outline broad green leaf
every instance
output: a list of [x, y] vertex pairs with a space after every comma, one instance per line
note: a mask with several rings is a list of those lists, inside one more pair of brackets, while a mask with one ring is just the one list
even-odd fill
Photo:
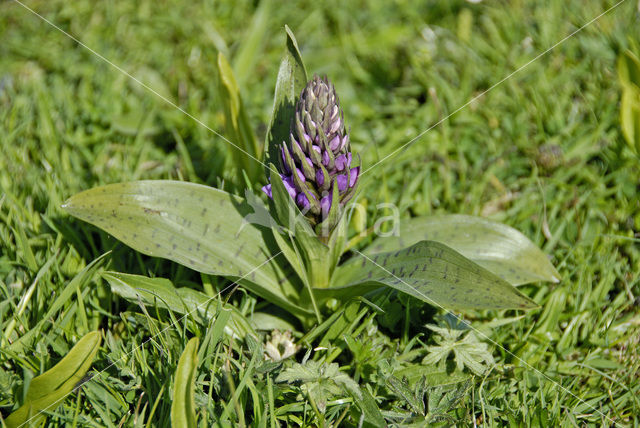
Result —
[[442, 243], [431, 241], [422, 241], [407, 248], [393, 252], [381, 253], [370, 256], [358, 255], [339, 268], [334, 276], [336, 284], [325, 293], [320, 293], [324, 297], [332, 295], [342, 298], [349, 295], [357, 295], [380, 286], [385, 285], [439, 307], [462, 309], [525, 309], [537, 307], [536, 303], [525, 296], [507, 282]]
[[280, 65], [276, 83], [273, 108], [265, 143], [266, 165], [280, 163], [280, 145], [284, 142], [289, 140], [290, 126], [294, 114], [296, 101], [308, 81], [306, 70], [295, 38], [289, 27], [285, 25], [285, 29], [287, 36], [285, 53]]
[[377, 238], [365, 252], [368, 255], [405, 248], [423, 240], [428, 240], [440, 242], [451, 248], [512, 284], [517, 285], [538, 281], [559, 282], [560, 275], [541, 250], [520, 232], [508, 226], [478, 217], [462, 215], [441, 215], [428, 217], [419, 217], [401, 222], [399, 236]]
[[296, 304], [297, 292], [277, 263], [272, 257], [274, 244], [267, 245], [264, 238], [266, 232], [245, 221], [244, 216], [250, 213], [250, 209], [243, 199], [214, 188], [186, 182], [158, 180], [113, 184], [100, 187], [79, 193], [66, 201], [63, 207], [68, 213], [99, 227], [134, 249], [150, 256], [166, 258], [203, 273], [222, 275], [235, 279], [249, 290], [295, 314], [303, 314], [307, 312]]
[[230, 137], [232, 143], [236, 146], [231, 148], [238, 170], [238, 177], [239, 183], [244, 183], [242, 168], [246, 172], [252, 183], [261, 179], [262, 169], [259, 161], [262, 157], [261, 149], [252, 129], [241, 98], [240, 91], [234, 76], [232, 68], [223, 54], [219, 51], [217, 62], [220, 82], [220, 97], [224, 107], [226, 123], [226, 130]]
[[175, 375], [171, 409], [171, 422], [173, 428], [196, 428], [195, 385], [198, 362], [197, 352], [199, 340], [194, 337], [188, 343], [179, 360]]
[[42, 412], [47, 410], [51, 411], [62, 402], [65, 397], [76, 389], [89, 369], [101, 343], [101, 334], [98, 330], [84, 335], [62, 360], [46, 372], [32, 379], [27, 392], [24, 404], [9, 416], [5, 421], [7, 427], [11, 428], [20, 426], [24, 424], [38, 425], [45, 416]]
[[105, 272], [101, 275], [110, 285], [113, 292], [134, 303], [142, 303], [147, 306], [156, 306], [182, 314], [191, 314], [196, 320], [200, 317], [204, 317], [208, 320], [219, 316], [219, 311], [231, 311], [231, 319], [227, 325], [229, 332], [243, 338], [248, 334], [257, 335], [252, 327], [235, 307], [228, 305], [219, 306], [218, 299], [212, 298], [201, 292], [188, 288], [175, 288], [170, 280], [162, 278], [151, 278], [143, 276], [114, 272]]

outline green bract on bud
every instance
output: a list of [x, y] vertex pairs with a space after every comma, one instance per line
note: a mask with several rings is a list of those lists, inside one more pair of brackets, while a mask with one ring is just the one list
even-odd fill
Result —
[[[296, 105], [295, 114], [291, 124], [289, 142], [283, 142], [281, 149], [280, 167], [279, 171], [285, 186], [290, 195], [301, 210], [314, 225], [322, 223], [329, 218], [328, 230], [332, 229], [339, 217], [338, 213], [353, 196], [356, 189], [360, 167], [352, 165], [353, 156], [350, 147], [349, 135], [346, 131], [342, 112], [334, 86], [326, 78], [314, 77], [303, 90]], [[271, 184], [262, 188], [271, 198]]]

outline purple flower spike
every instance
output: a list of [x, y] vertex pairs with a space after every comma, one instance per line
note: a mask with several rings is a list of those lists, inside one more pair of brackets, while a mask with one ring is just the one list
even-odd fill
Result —
[[270, 198], [272, 198], [272, 191], [271, 184], [269, 184], [262, 187], [262, 191]]
[[338, 188], [339, 192], [343, 192], [346, 190], [347, 186], [347, 177], [348, 176], [340, 174], [342, 175], [338, 175], [336, 179], [337, 180]]
[[[305, 211], [305, 215], [313, 226], [317, 226], [316, 231], [323, 234], [330, 233], [336, 225], [337, 216], [327, 219], [332, 207], [339, 212], [353, 196], [360, 173], [360, 168], [351, 168], [353, 156], [351, 152], [349, 136], [347, 132], [335, 89], [327, 79], [315, 76], [304, 88], [296, 105], [290, 129], [289, 140], [283, 143], [281, 154], [282, 160], [280, 171], [286, 188], [296, 205]], [[271, 196], [270, 188], [265, 185], [264, 192]]]

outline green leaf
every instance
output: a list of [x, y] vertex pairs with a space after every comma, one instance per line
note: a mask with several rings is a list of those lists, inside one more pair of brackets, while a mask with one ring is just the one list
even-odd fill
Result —
[[295, 363], [290, 367], [283, 370], [276, 379], [276, 382], [298, 383], [302, 383], [301, 388], [318, 407], [321, 413], [325, 412], [328, 400], [334, 397], [339, 397], [347, 393], [359, 399], [362, 398], [362, 394], [357, 383], [345, 373], [340, 371], [337, 363], [326, 364], [318, 361], [308, 360], [303, 364]]
[[631, 148], [636, 154], [640, 154], [640, 89], [634, 86], [623, 87], [620, 108], [620, 124], [623, 135], [625, 139]]
[[448, 308], [499, 309], [525, 309], [537, 307], [536, 303], [525, 296], [507, 282], [445, 245], [435, 241], [422, 241], [410, 247], [393, 252], [381, 253], [370, 257], [360, 254], [338, 268], [334, 277], [337, 283], [326, 294], [318, 293], [326, 298], [329, 294], [341, 298], [351, 295], [362, 294], [381, 285], [386, 285], [431, 304]]
[[233, 147], [231, 150], [238, 168], [238, 183], [244, 183], [242, 171], [243, 168], [252, 183], [258, 182], [262, 177], [259, 160], [262, 156], [261, 149], [252, 129], [241, 98], [240, 91], [234, 76], [232, 68], [223, 54], [219, 51], [217, 62], [218, 67], [220, 96], [225, 112], [226, 128], [231, 140], [237, 147]]
[[440, 242], [451, 248], [512, 284], [517, 285], [538, 281], [559, 282], [560, 275], [542, 252], [528, 238], [518, 231], [508, 226], [478, 217], [462, 215], [442, 215], [429, 217], [419, 217], [403, 221], [400, 226], [399, 236], [377, 238], [365, 252], [368, 255], [405, 248], [423, 240], [428, 240]]
[[194, 337], [187, 344], [179, 360], [175, 375], [171, 409], [171, 422], [173, 428], [197, 428], [195, 406], [195, 388], [196, 374], [198, 363], [197, 353], [199, 340]]
[[619, 55], [617, 67], [618, 76], [622, 89], [622, 94], [620, 108], [620, 124], [623, 135], [625, 139], [631, 148], [636, 154], [640, 154], [640, 60], [632, 51], [628, 50]]
[[640, 60], [631, 50], [627, 50], [618, 56], [617, 72], [618, 70], [618, 77], [623, 86], [634, 85], [640, 91]]
[[[306, 219], [299, 210], [286, 190], [279, 174], [272, 169], [271, 178], [273, 199], [272, 204], [280, 222], [287, 230], [295, 235], [293, 243], [299, 251], [295, 252], [290, 251], [283, 244], [281, 248], [292, 265], [300, 265], [296, 269], [300, 271], [306, 267], [305, 276], [300, 276], [314, 286], [326, 287], [329, 283], [329, 275], [333, 269], [332, 262], [338, 260], [330, 254], [330, 249], [327, 245], [320, 241]], [[298, 256], [302, 258], [302, 264], [298, 261]]]
[[203, 316], [208, 320], [219, 316], [221, 312], [231, 312], [231, 319], [227, 325], [231, 332], [242, 338], [248, 334], [257, 335], [252, 327], [235, 307], [228, 305], [220, 305], [218, 300], [196, 290], [188, 288], [175, 288], [170, 280], [162, 278], [149, 278], [144, 276], [113, 272], [105, 272], [101, 275], [109, 284], [114, 293], [134, 303], [141, 303], [147, 306], [156, 306], [182, 314], [192, 314], [197, 321], [196, 315]]
[[37, 426], [45, 416], [42, 412], [48, 410], [53, 410], [55, 406], [61, 404], [64, 398], [78, 387], [85, 374], [89, 369], [101, 343], [101, 334], [98, 330], [84, 335], [62, 360], [49, 370], [31, 380], [24, 404], [5, 420], [7, 427], [17, 427], [27, 423]]
[[434, 365], [443, 362], [448, 358], [449, 354], [453, 352], [457, 369], [461, 372], [466, 366], [474, 373], [479, 376], [486, 372], [488, 366], [493, 366], [495, 363], [492, 354], [489, 352], [487, 344], [479, 341], [474, 331], [454, 330], [430, 324], [426, 324], [428, 328], [440, 335], [435, 337], [436, 345], [427, 347], [428, 354], [422, 361], [422, 365]]
[[409, 382], [405, 379], [400, 379], [395, 376], [391, 375], [385, 378], [386, 387], [404, 402], [408, 404], [414, 412], [421, 415], [425, 415], [425, 405], [422, 397], [418, 397], [410, 388]]
[[387, 425], [385, 420], [375, 400], [371, 395], [366, 388], [361, 388], [361, 398], [354, 397], [357, 405], [363, 413], [365, 422], [367, 422], [377, 427], [386, 427]]
[[264, 234], [268, 233], [245, 221], [244, 216], [250, 213], [250, 208], [243, 199], [214, 188], [186, 182], [158, 180], [113, 184], [96, 188], [79, 193], [65, 202], [63, 208], [70, 214], [99, 227], [134, 249], [150, 256], [166, 258], [203, 273], [222, 275], [238, 280], [240, 284], [264, 298], [296, 314], [304, 314], [308, 312], [296, 304], [297, 292], [275, 260], [271, 260], [275, 244], [264, 240]]
[[448, 371], [446, 367], [441, 368], [432, 365], [416, 364], [410, 364], [412, 365], [394, 371], [394, 374], [400, 378], [406, 378], [409, 383], [413, 384], [419, 381], [424, 377], [426, 381], [427, 386], [432, 387], [446, 385], [450, 385], [462, 382], [468, 379], [471, 376], [459, 370]]
[[285, 141], [289, 140], [290, 125], [294, 114], [296, 101], [308, 81], [307, 73], [302, 60], [295, 37], [286, 24], [285, 29], [287, 36], [285, 53], [280, 65], [276, 83], [273, 108], [270, 122], [265, 140], [266, 156], [265, 164], [269, 165], [270, 163], [279, 164], [280, 160], [280, 145]]

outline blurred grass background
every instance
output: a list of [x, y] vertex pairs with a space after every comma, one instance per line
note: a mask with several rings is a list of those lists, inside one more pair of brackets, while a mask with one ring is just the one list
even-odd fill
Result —
[[[546, 251], [563, 276], [561, 284], [535, 284], [521, 288], [543, 307], [490, 332], [490, 337], [571, 391], [567, 393], [498, 349], [492, 351], [499, 364], [457, 399], [446, 413], [460, 424], [566, 425], [611, 424], [589, 406], [624, 424], [638, 425], [639, 368], [640, 162], [623, 142], [618, 122], [620, 90], [615, 69], [617, 54], [640, 37], [637, 1], [628, 0], [435, 128], [395, 156], [365, 172], [361, 198], [368, 202], [370, 226], [383, 212], [375, 209], [379, 202], [397, 203], [403, 216], [448, 212], [487, 216], [521, 230]], [[192, 319], [130, 356], [123, 355], [172, 320], [164, 314], [146, 313], [110, 294], [108, 286], [96, 276], [78, 284], [76, 295], [42, 325], [38, 323], [60, 291], [89, 262], [110, 249], [109, 269], [170, 278], [177, 284], [202, 288], [202, 276], [169, 262], [140, 256], [94, 228], [63, 215], [59, 205], [72, 194], [100, 184], [140, 179], [183, 179], [239, 191], [229, 144], [12, 0], [0, 2], [0, 323], [3, 334], [0, 355], [0, 407], [3, 417], [20, 404], [29, 379], [54, 364], [84, 333], [100, 327], [108, 332], [95, 369], [119, 362], [55, 410], [55, 424], [167, 425], [171, 377], [188, 336], [208, 334]], [[277, 2], [268, 0], [224, 2], [49, 0], [25, 4], [224, 136], [224, 120], [217, 85], [216, 57], [220, 51], [231, 61], [255, 133], [264, 141], [284, 38], [285, 23], [297, 37], [309, 73], [326, 74], [336, 86], [355, 147], [369, 167], [616, 3], [612, 1], [433, 1]], [[229, 406], [243, 411], [246, 424], [271, 421], [266, 404], [253, 396], [274, 387], [278, 421], [294, 425], [317, 424], [289, 389], [272, 385], [264, 373], [245, 371], [252, 351], [225, 338], [201, 370], [196, 395], [200, 419], [216, 418]], [[380, 350], [355, 350], [336, 336], [330, 344], [343, 352], [337, 361], [375, 397], [388, 422], [410, 420], [416, 411], [377, 375], [381, 359], [397, 360], [404, 368], [418, 366], [425, 347], [397, 338], [414, 336], [429, 344], [431, 333], [423, 327], [433, 314], [415, 318], [408, 308], [398, 320], [386, 320], [382, 329], [368, 329]], [[327, 420], [358, 424], [355, 406], [337, 402]], [[237, 382], [246, 375], [253, 384], [232, 403], [224, 367]], [[465, 317], [478, 327], [515, 314], [471, 312]], [[256, 299], [241, 294], [232, 300], [248, 314]], [[38, 334], [18, 348], [8, 345], [36, 327]], [[35, 289], [23, 306], [19, 303], [40, 272]], [[232, 367], [224, 362], [225, 352], [231, 355]]]

